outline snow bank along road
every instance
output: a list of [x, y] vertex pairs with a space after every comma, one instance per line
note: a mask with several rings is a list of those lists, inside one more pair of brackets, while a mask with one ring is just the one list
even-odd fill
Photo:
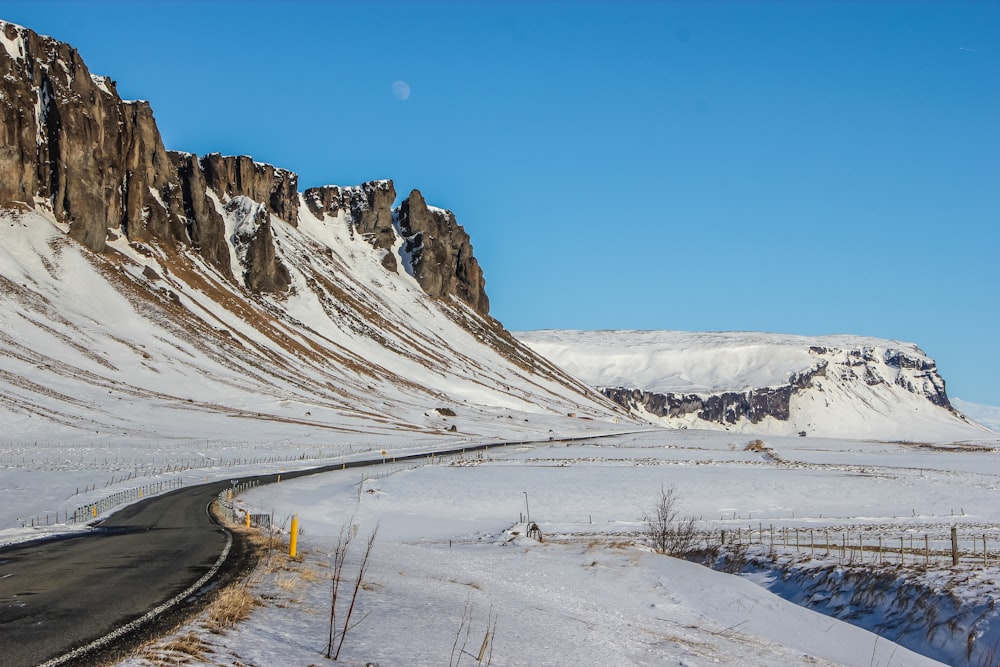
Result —
[[[183, 602], [211, 583], [207, 580], [188, 596], [183, 593], [207, 575], [214, 574], [230, 541], [229, 534], [209, 517], [207, 506], [232, 483], [225, 481], [189, 487], [127, 506], [99, 524], [93, 532], [23, 544], [0, 550], [0, 642], [3, 667], [26, 667], [43, 664], [70, 664], [81, 656], [73, 652], [98, 642], [102, 651], [135, 640], [116, 630], [137, 620], [181, 594]], [[286, 479], [329, 471], [384, 463], [380, 459], [352, 461], [312, 469], [280, 473]], [[442, 455], [521, 443], [490, 443], [434, 452]], [[278, 474], [243, 477], [240, 481], [276, 482]], [[427, 457], [426, 453], [395, 457], [396, 461]], [[142, 626], [153, 621], [151, 617], [142, 620]]]

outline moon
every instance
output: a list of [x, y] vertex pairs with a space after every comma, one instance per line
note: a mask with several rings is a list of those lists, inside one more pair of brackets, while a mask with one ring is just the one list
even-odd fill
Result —
[[411, 91], [409, 84], [402, 80], [396, 80], [391, 85], [391, 89], [393, 96], [402, 101], [406, 100], [409, 98]]

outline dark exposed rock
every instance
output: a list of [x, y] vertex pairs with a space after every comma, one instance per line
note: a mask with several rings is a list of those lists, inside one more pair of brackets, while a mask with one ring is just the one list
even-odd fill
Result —
[[191, 163], [193, 157], [166, 152], [149, 104], [143, 101], [127, 102], [120, 99], [113, 82], [103, 77], [92, 76], [76, 50], [66, 44], [5, 22], [0, 25], [11, 48], [0, 49], [0, 203], [19, 200], [33, 207], [37, 198], [50, 207], [56, 219], [69, 225], [69, 235], [95, 252], [104, 251], [109, 230], [121, 230], [130, 241], [145, 243], [153, 241], [191, 245], [226, 276], [231, 274], [221, 218], [205, 201], [204, 179]]
[[729, 391], [706, 395], [690, 394], [657, 393], [639, 389], [613, 388], [600, 388], [603, 394], [617, 403], [629, 409], [641, 408], [651, 414], [661, 417], [678, 417], [696, 412], [698, 419], [721, 424], [734, 424], [745, 419], [755, 425], [768, 416], [786, 422], [790, 415], [790, 402], [793, 394], [811, 385], [813, 378], [825, 375], [827, 363], [823, 362], [810, 370], [799, 374], [793, 374], [786, 385], [739, 391]]
[[225, 235], [225, 224], [206, 194], [206, 182], [198, 161], [192, 153], [167, 152], [173, 162], [179, 181], [179, 187], [170, 187], [170, 194], [181, 198], [180, 204], [187, 220], [186, 230], [191, 243], [209, 262], [223, 270], [225, 275], [230, 275], [229, 247]]
[[413, 274], [426, 293], [435, 297], [454, 295], [466, 302], [480, 314], [488, 314], [489, 302], [484, 289], [485, 282], [481, 270], [473, 254], [469, 237], [450, 211], [428, 207], [419, 191], [413, 190], [396, 211], [400, 232], [406, 240], [405, 250], [410, 254]]
[[286, 290], [290, 283], [290, 278], [287, 268], [278, 259], [275, 252], [270, 213], [267, 207], [257, 203], [244, 195], [231, 199], [226, 207], [227, 211], [234, 214], [237, 224], [233, 237], [233, 242], [244, 268], [244, 282], [248, 289], [257, 292], [273, 292]]
[[364, 182], [361, 186], [345, 187], [331, 185], [307, 189], [303, 195], [312, 213], [322, 220], [326, 215], [335, 216], [342, 211], [348, 213], [348, 221], [356, 232], [369, 238], [374, 247], [387, 249], [393, 245], [395, 238], [392, 215], [392, 206], [396, 195], [393, 182], [389, 180]]
[[[392, 207], [396, 195], [393, 182], [389, 180], [367, 182], [355, 187], [324, 186], [305, 190], [304, 198], [311, 212], [322, 221], [327, 215], [335, 216], [342, 211], [346, 212], [348, 221], [354, 231], [366, 238], [374, 247], [389, 250], [395, 242]], [[397, 271], [396, 257], [390, 251], [383, 255], [381, 262], [386, 269], [393, 272]]]
[[832, 355], [836, 361], [821, 360], [811, 369], [790, 377], [788, 383], [780, 386], [700, 394], [658, 393], [640, 389], [604, 388], [600, 390], [609, 398], [629, 409], [639, 408], [655, 416], [673, 418], [695, 413], [700, 420], [726, 425], [745, 420], [755, 424], [768, 416], [786, 422], [790, 417], [790, 404], [792, 396], [813, 385], [813, 379], [827, 376], [833, 363], [835, 381], [849, 383], [863, 381], [869, 388], [881, 385], [896, 385], [940, 407], [954, 411], [946, 394], [945, 381], [938, 375], [934, 361], [919, 354], [914, 355], [897, 348], [880, 349], [868, 346], [844, 351], [813, 345], [808, 351], [815, 355]]
[[266, 164], [255, 162], [248, 156], [223, 156], [218, 153], [211, 153], [201, 158], [200, 163], [203, 170], [206, 184], [225, 199], [242, 195], [266, 205], [271, 213], [293, 226], [297, 225], [298, 215], [298, 178], [295, 173]]

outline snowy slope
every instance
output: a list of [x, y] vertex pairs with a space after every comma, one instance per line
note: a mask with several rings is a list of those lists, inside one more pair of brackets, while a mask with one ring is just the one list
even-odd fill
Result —
[[515, 333], [517, 337], [576, 376], [597, 387], [655, 423], [676, 427], [711, 428], [750, 432], [929, 441], [985, 437], [990, 432], [952, 409], [934, 362], [913, 344], [858, 336], [841, 335], [812, 337], [750, 332], [697, 333], [664, 331], [538, 331]]
[[[65, 442], [155, 439], [275, 437], [295, 438], [326, 430], [363, 432], [402, 431], [446, 434], [452, 438], [494, 433], [494, 420], [517, 413], [519, 423], [533, 415], [565, 415], [571, 412], [606, 421], [616, 419], [613, 404], [518, 344], [495, 321], [477, 314], [458, 300], [429, 298], [408, 273], [387, 271], [379, 262], [382, 252], [354, 235], [342, 219], [318, 220], [302, 205], [297, 227], [271, 219], [279, 255], [291, 274], [292, 289], [285, 295], [256, 295], [220, 275], [197, 254], [114, 238], [105, 253], [94, 253], [74, 243], [40, 205], [37, 212], [4, 211], [0, 219], [0, 414], [7, 442], [57, 440]], [[452, 434], [436, 408], [448, 408], [469, 425]], [[217, 208], [235, 230], [240, 207], [229, 213], [218, 199]]]

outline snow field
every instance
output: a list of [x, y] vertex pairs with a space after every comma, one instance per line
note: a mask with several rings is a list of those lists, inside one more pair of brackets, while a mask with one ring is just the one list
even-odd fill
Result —
[[[508, 447], [450, 462], [379, 475], [377, 470], [338, 472], [255, 489], [238, 498], [243, 507], [272, 514], [286, 528], [293, 513], [301, 520], [302, 568], [314, 570], [291, 595], [283, 596], [274, 576], [259, 583], [258, 592], [274, 599], [226, 637], [209, 637], [216, 653], [206, 664], [224, 664], [235, 656], [248, 664], [313, 665], [326, 642], [330, 585], [325, 567], [342, 526], [357, 525], [359, 541], [378, 525], [378, 537], [358, 612], [369, 616], [347, 636], [342, 663], [446, 665], [468, 604], [475, 616], [467, 650], [477, 653], [491, 608], [498, 616], [493, 665], [625, 664], [630, 665], [780, 664], [921, 665], [937, 663], [867, 631], [787, 602], [750, 581], [655, 554], [635, 543], [642, 513], [649, 509], [661, 485], [677, 488], [684, 513], [699, 516], [706, 531], [734, 530], [761, 519], [776, 526], [821, 529], [879, 527], [900, 531], [933, 524], [980, 528], [1000, 522], [1000, 509], [992, 499], [1000, 483], [1000, 464], [988, 447], [923, 450], [913, 445], [778, 437], [766, 443], [773, 453], [744, 451], [745, 437], [708, 432], [660, 431], [604, 438], [592, 442]], [[957, 576], [924, 572], [924, 583], [955, 586], [964, 579], [966, 602], [993, 595], [992, 575], [964, 566]], [[543, 543], [504, 533], [528, 511], [543, 533]], [[948, 656], [963, 654], [965, 637], [937, 634]], [[836, 565], [819, 557], [814, 561], [790, 548], [779, 556], [779, 562]], [[950, 507], [964, 507], [967, 515], [951, 517]]]

